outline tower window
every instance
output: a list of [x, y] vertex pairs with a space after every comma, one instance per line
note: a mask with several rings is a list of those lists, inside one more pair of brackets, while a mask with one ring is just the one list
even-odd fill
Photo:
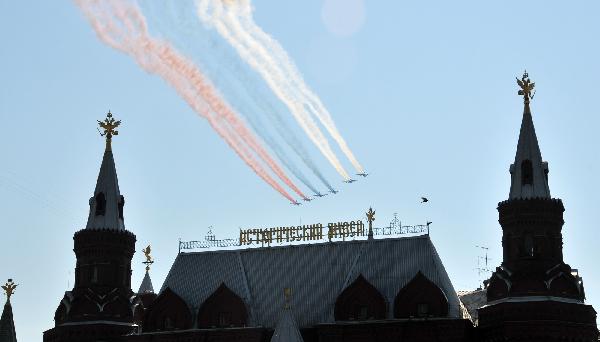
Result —
[[163, 323], [164, 330], [173, 330], [174, 326], [173, 322], [170, 317], [165, 317]]
[[533, 169], [532, 164], [530, 160], [526, 159], [521, 164], [521, 171], [522, 185], [527, 185], [525, 184], [532, 185], [533, 183]]
[[98, 270], [97, 266], [93, 266], [91, 277], [91, 283], [97, 283], [98, 281]]
[[96, 206], [95, 209], [95, 216], [104, 216], [106, 212], [106, 200], [104, 194], [100, 191], [95, 197]]
[[123, 219], [123, 213], [124, 203], [125, 201], [123, 196], [121, 194], [120, 199], [118, 204], [119, 218], [122, 219]]
[[427, 317], [429, 313], [429, 305], [426, 303], [421, 303], [417, 304], [417, 313], [418, 317]]
[[525, 255], [530, 257], [534, 256], [534, 244], [532, 236], [529, 234], [528, 233], [525, 237], [524, 243]]

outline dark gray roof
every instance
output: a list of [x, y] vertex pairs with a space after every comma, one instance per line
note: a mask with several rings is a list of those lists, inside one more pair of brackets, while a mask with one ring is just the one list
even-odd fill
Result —
[[471, 317], [472, 322], [477, 325], [478, 323], [478, 309], [479, 309], [487, 304], [487, 289], [478, 289], [473, 291], [458, 291], [458, 296], [460, 300], [463, 304]]
[[281, 316], [276, 326], [272, 337], [270, 342], [303, 342], [302, 337], [295, 320], [291, 309], [283, 309], [281, 312]]
[[295, 245], [259, 248], [183, 253], [178, 255], [160, 291], [168, 287], [184, 299], [195, 316], [203, 301], [223, 283], [243, 299], [249, 310], [249, 325], [274, 328], [284, 306], [283, 289], [289, 287], [294, 293], [291, 302], [299, 327], [334, 321], [334, 307], [337, 296], [361, 274], [382, 293], [388, 303], [388, 318], [393, 317], [393, 301], [399, 290], [405, 285], [420, 271], [442, 289], [448, 299], [450, 317], [461, 318], [459, 300], [442, 263], [429, 237], [425, 235], [416, 237]]
[[147, 270], [145, 274], [145, 275], [138, 291], [138, 294], [153, 293], [154, 293], [154, 291], [151, 279]]
[[[529, 103], [525, 105], [514, 163], [510, 166], [511, 180], [511, 187], [509, 195], [509, 199], [522, 198], [551, 198], [547, 176], [548, 168], [548, 164], [543, 161], [535, 130]], [[521, 166], [524, 160], [530, 160], [532, 167], [532, 180], [531, 184], [523, 184], [522, 179], [522, 171]]]
[[12, 310], [12, 307], [8, 299], [4, 306], [2, 314], [0, 318], [0, 342], [17, 342], [15, 329]]
[[[95, 215], [95, 206], [90, 206], [90, 211], [86, 227], [88, 229], [100, 229], [125, 230], [124, 222], [119, 213], [119, 203], [121, 200], [121, 196], [118, 183], [118, 178], [112, 151], [108, 146], [104, 153], [102, 162], [97, 180], [94, 196], [101, 192], [104, 194], [106, 202], [105, 215]], [[93, 196], [90, 201], [90, 205], [94, 198]]]

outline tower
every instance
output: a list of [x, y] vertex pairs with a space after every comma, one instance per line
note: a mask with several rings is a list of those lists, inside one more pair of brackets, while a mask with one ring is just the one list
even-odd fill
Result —
[[534, 84], [525, 72], [522, 78], [516, 80], [520, 87], [519, 93], [524, 99], [524, 111], [514, 163], [510, 166], [511, 184], [508, 200], [498, 203], [499, 220], [502, 230], [503, 261], [491, 276], [487, 290], [487, 305], [479, 310], [479, 323], [484, 341], [510, 340], [545, 341], [571, 340], [576, 341], [597, 341], [596, 313], [592, 307], [584, 304], [585, 294], [582, 280], [577, 271], [564, 262], [562, 251], [562, 232], [564, 207], [562, 201], [551, 197], [548, 182], [548, 163], [543, 161], [535, 132], [530, 105]]
[[117, 128], [121, 122], [115, 120], [109, 111], [105, 120], [98, 122], [103, 131], [102, 135], [107, 141], [94, 193], [89, 202], [89, 214], [86, 227], [74, 234], [74, 251], [76, 255], [75, 281], [73, 290], [66, 292], [55, 313], [55, 327], [44, 333], [44, 341], [101, 341], [126, 334], [134, 330], [133, 317], [133, 304], [136, 300], [131, 288], [131, 260], [135, 250], [136, 236], [125, 228], [123, 210], [125, 201], [119, 190], [118, 179], [111, 146], [113, 136], [118, 134]]
[[157, 297], [157, 295], [154, 291], [152, 283], [149, 272], [150, 271], [150, 267], [154, 262], [154, 261], [151, 255], [151, 247], [149, 244], [145, 249], [141, 249], [145, 257], [145, 261], [144, 261], [146, 273], [138, 290], [137, 295], [139, 300], [136, 304], [134, 311], [134, 321], [140, 328], [143, 324], [145, 315], [148, 309], [152, 303]]

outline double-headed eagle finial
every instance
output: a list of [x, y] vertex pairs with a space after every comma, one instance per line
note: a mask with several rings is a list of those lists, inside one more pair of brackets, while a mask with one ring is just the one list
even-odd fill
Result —
[[374, 220], [375, 222], [375, 210], [374, 210], [370, 207], [366, 214], [368, 220], [371, 225]]
[[12, 279], [7, 279], [9, 280], [5, 283], [6, 284], [0, 287], [4, 290], [8, 300], [10, 300], [11, 295], [13, 294], [18, 284], [15, 284]]
[[121, 123], [121, 120], [115, 120], [111, 112], [109, 111], [104, 121], [97, 120], [98, 124], [103, 131], [99, 132], [101, 136], [106, 137], [106, 144], [107, 150], [111, 150], [111, 143], [112, 137], [117, 135], [120, 133], [116, 130]]
[[518, 91], [518, 95], [520, 95], [524, 97], [524, 101], [527, 105], [529, 103], [531, 99], [533, 99], [535, 92], [531, 93], [534, 89], [535, 85], [535, 83], [530, 80], [527, 72], [526, 69], [521, 79], [517, 79], [517, 84], [522, 88]]

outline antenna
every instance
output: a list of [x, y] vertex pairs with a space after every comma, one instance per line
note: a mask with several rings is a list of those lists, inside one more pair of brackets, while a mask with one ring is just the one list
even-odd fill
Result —
[[478, 273], [478, 283], [480, 288], [483, 288], [483, 282], [482, 275], [487, 279], [487, 274], [493, 271], [488, 268], [488, 264], [491, 259], [488, 255], [489, 247], [475, 245], [475, 247], [480, 249], [480, 251], [484, 255], [478, 255], [477, 260], [477, 266], [475, 269]]

